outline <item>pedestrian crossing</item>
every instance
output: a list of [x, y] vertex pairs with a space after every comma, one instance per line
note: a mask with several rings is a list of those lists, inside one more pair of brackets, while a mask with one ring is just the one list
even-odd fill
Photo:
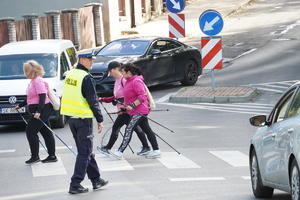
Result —
[[[153, 167], [154, 163], [152, 159], [147, 159], [147, 163], [146, 165], [143, 156], [130, 157], [128, 161], [125, 157], [120, 160], [114, 158], [110, 156], [107, 156], [97, 152], [96, 152], [95, 158], [102, 172], [130, 171], [134, 171], [142, 165], [144, 167]], [[155, 164], [158, 164], [166, 168], [166, 170], [171, 170], [202, 169], [206, 170], [201, 166], [195, 162], [184, 155], [173, 152], [162, 152], [162, 157], [155, 159], [159, 162], [155, 162]], [[30, 165], [33, 178], [51, 176], [66, 175], [67, 173], [65, 166], [70, 166], [70, 159], [68, 159], [58, 156], [58, 161], [53, 163], [48, 163], [46, 164], [41, 162]], [[214, 159], [220, 160], [229, 165], [229, 167], [248, 167], [248, 155], [245, 154], [239, 151], [207, 151], [214, 161]], [[178, 182], [183, 181], [203, 181], [226, 180], [226, 178], [217, 176], [215, 177], [189, 177], [173, 178], [169, 178], [170, 181]], [[247, 179], [248, 176], [240, 176], [241, 179]], [[137, 162], [140, 162], [136, 159], [140, 159], [141, 165], [136, 165]], [[131, 165], [131, 163], [133, 158], [135, 164]], [[204, 160], [205, 163], [209, 161]]]
[[222, 112], [238, 113], [255, 115], [262, 114], [269, 114], [272, 109], [274, 105], [272, 104], [249, 103], [231, 103], [227, 104], [215, 103], [199, 103], [187, 104], [183, 104], [163, 103], [166, 105], [170, 105], [174, 106], [190, 108], [194, 109], [207, 110]]
[[274, 82], [264, 83], [254, 84], [244, 85], [247, 86], [251, 86], [256, 88], [260, 91], [266, 91], [278, 93], [282, 93], [289, 87], [293, 84], [299, 81], [300, 80], [292, 80], [290, 81], [286, 81]]

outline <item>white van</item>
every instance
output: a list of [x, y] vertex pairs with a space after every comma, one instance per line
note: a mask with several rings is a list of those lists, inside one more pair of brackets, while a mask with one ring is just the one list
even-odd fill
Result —
[[[73, 44], [70, 40], [51, 40], [33, 40], [9, 43], [0, 48], [0, 125], [19, 123], [25, 123], [19, 114], [12, 108], [21, 102], [25, 99], [27, 86], [30, 80], [25, 77], [23, 70], [23, 63], [29, 60], [35, 60], [44, 67], [45, 72], [44, 79], [48, 82], [50, 87], [56, 90], [59, 95], [61, 95], [65, 73], [75, 66], [78, 60], [77, 56], [77, 52]], [[65, 117], [60, 115], [58, 111], [54, 111], [50, 119], [52, 127], [61, 128], [65, 126]], [[29, 118], [29, 113], [27, 113], [27, 106], [20, 111], [25, 120]]]

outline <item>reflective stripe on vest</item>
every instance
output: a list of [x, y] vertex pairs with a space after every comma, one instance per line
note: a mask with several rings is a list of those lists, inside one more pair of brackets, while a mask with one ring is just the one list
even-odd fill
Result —
[[68, 73], [64, 83], [64, 85], [61, 103], [61, 114], [70, 116], [74, 116], [84, 118], [93, 118], [94, 116], [92, 111], [89, 106], [88, 102], [86, 100], [82, 95], [81, 89], [82, 87], [82, 82], [84, 78], [88, 73], [86, 71], [78, 69], [73, 69]]

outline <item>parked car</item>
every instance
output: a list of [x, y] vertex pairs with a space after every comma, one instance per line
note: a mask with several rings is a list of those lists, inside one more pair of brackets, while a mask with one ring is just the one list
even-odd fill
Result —
[[[0, 125], [9, 124], [24, 123], [21, 117], [13, 108], [13, 106], [18, 104], [26, 98], [26, 89], [30, 80], [25, 77], [23, 70], [23, 63], [31, 59], [35, 60], [44, 67], [45, 73], [44, 78], [52, 89], [55, 89], [59, 96], [61, 95], [65, 73], [70, 70], [75, 63], [77, 63], [77, 52], [72, 42], [68, 40], [30, 40], [26, 41], [9, 43], [0, 48]], [[60, 115], [60, 110], [53, 112], [50, 118], [51, 126], [59, 128], [64, 127], [66, 121], [64, 116]], [[29, 113], [27, 113], [27, 107], [23, 107], [20, 111], [25, 120], [29, 118]]]
[[291, 193], [293, 200], [300, 200], [299, 187], [299, 179], [300, 175], [299, 171], [300, 155], [300, 82], [290, 86], [277, 102], [268, 117], [265, 115], [258, 115], [250, 118], [250, 124], [254, 126], [259, 126], [258, 130], [251, 140], [249, 155], [251, 180], [253, 193], [256, 198], [270, 198], [273, 194], [273, 190], [276, 189]]
[[97, 84], [96, 88], [98, 93], [102, 94], [105, 93], [112, 93], [115, 79], [106, 71], [108, 64], [112, 61], [117, 61], [125, 63], [131, 62], [142, 69], [146, 85], [151, 86], [178, 81], [179, 81], [184, 85], [193, 85], [198, 81], [198, 76], [202, 74], [201, 57], [200, 51], [196, 48], [185, 44], [179, 41], [166, 37], [139, 37], [135, 36], [133, 37], [119, 39], [112, 41], [107, 44], [96, 53], [97, 58], [96, 59], [91, 72], [95, 79]]

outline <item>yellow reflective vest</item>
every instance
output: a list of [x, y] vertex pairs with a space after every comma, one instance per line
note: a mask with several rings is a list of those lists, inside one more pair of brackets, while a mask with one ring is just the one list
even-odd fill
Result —
[[81, 89], [82, 87], [82, 82], [84, 78], [88, 74], [86, 71], [78, 69], [72, 69], [67, 75], [65, 79], [64, 85], [61, 102], [61, 113], [62, 115], [73, 116], [83, 118], [93, 118], [94, 116], [92, 110], [91, 110], [89, 105], [85, 98], [82, 95]]

